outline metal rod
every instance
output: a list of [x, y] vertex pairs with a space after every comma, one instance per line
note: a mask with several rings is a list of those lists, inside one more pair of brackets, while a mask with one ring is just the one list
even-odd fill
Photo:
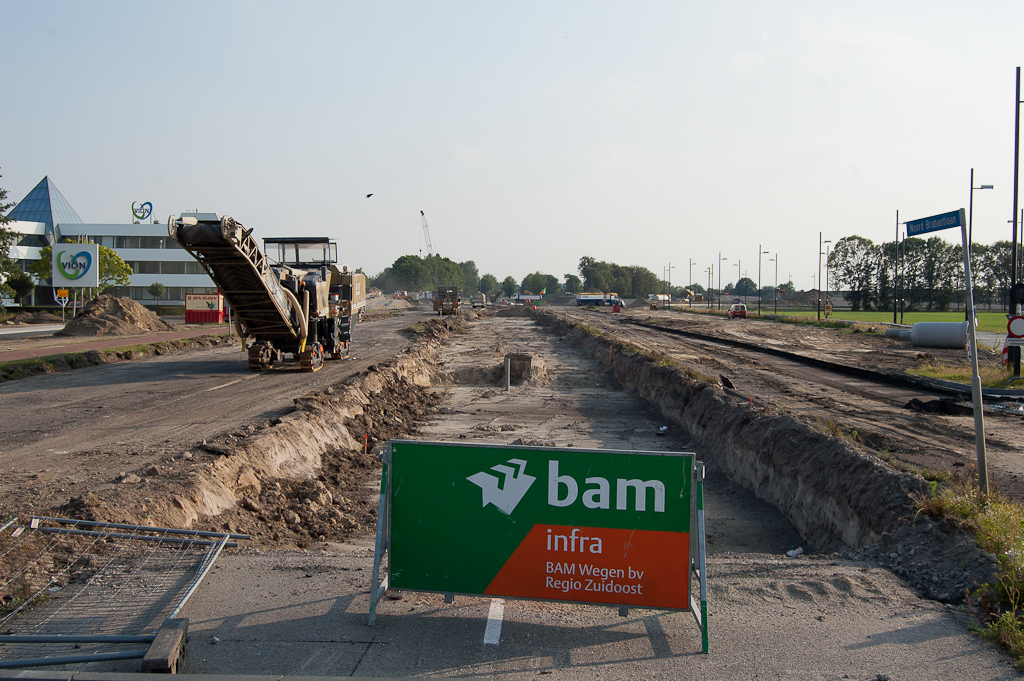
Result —
[[0, 660], [0, 669], [6, 669], [22, 667], [80, 663], [87, 662], [116, 660], [144, 658], [149, 648], [138, 650], [111, 653], [87, 654], [60, 657], [28, 659], [20, 660]]
[[252, 538], [248, 535], [234, 534], [228, 534], [209, 531], [200, 531], [170, 528], [113, 523], [63, 518], [35, 516], [31, 516], [32, 519], [68, 524], [97, 527], [108, 527], [122, 529], [147, 530], [157, 532], [218, 538], [227, 536], [233, 539], [241, 539], [248, 540]]
[[174, 619], [195, 592], [212, 567], [217, 558], [220, 554], [224, 547], [228, 545], [229, 537], [225, 536], [221, 542], [207, 559], [205, 565], [196, 576], [189, 588], [178, 604], [167, 617], [167, 619]]
[[155, 635], [20, 635], [0, 634], [0, 644], [13, 643], [150, 643], [155, 640]]
[[[88, 530], [83, 530], [60, 528], [41, 527], [36, 529], [41, 532], [56, 534], [71, 534], [91, 536], [99, 536], [124, 539], [136, 539], [146, 541], [152, 541], [160, 543], [169, 543], [203, 545], [214, 545], [218, 542], [207, 540], [170, 537], [162, 537], [146, 535], [136, 535]], [[226, 545], [233, 547], [237, 546], [237, 542], [231, 542]]]
[[1, 527], [0, 528], [0, 532], [4, 531], [5, 530], [17, 521], [17, 516], [13, 517], [9, 520]]

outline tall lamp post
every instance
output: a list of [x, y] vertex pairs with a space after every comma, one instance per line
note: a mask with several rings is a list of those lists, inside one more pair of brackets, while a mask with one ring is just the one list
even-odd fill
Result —
[[718, 279], [717, 296], [718, 300], [717, 309], [721, 311], [721, 264], [722, 260], [727, 260], [727, 258], [723, 258], [719, 251], [718, 264]]
[[689, 269], [688, 286], [689, 286], [693, 283], [692, 274], [692, 265], [698, 264], [691, 260], [693, 259], [688, 259], [689, 261]]
[[[738, 269], [737, 279], [737, 283], [734, 291], [738, 298], [739, 294], [738, 292], [739, 290], [739, 284], [742, 277], [741, 274], [741, 261], [742, 260], [738, 259], [736, 265]], [[744, 295], [744, 301], [747, 299]]]
[[671, 270], [675, 267], [669, 262], [667, 267], [668, 277], [668, 289], [669, 301], [673, 300], [672, 299], [671, 278]]
[[[819, 249], [818, 268], [815, 286], [816, 290], [818, 285], [820, 285], [821, 263], [821, 259], [822, 251], [821, 253], [822, 241], [822, 232], [819, 230]], [[817, 303], [817, 318], [819, 322], [821, 318], [821, 293], [819, 289], [816, 295]]]
[[713, 281], [714, 267], [715, 266], [711, 265], [704, 271], [708, 272], [708, 283], [706, 291], [707, 301], [707, 306], [710, 311], [711, 305], [711, 290]]
[[[1014, 161], [1013, 182], [1013, 218], [1011, 258], [1010, 289], [1011, 293], [1009, 311], [1011, 315], [1017, 315], [1018, 268], [1019, 270], [1017, 215], [1019, 183], [1020, 116], [1021, 92], [1021, 69], [1018, 65], [1016, 69], [1015, 121]], [[1021, 351], [1019, 347], [1011, 347], [1009, 358], [1013, 366], [1014, 376], [1018, 378], [1021, 374]], [[1024, 230], [1024, 211], [1022, 211], [1021, 229]]]
[[826, 248], [825, 257], [825, 274], [826, 272], [824, 293], [827, 306], [830, 302], [829, 295], [829, 257], [831, 240], [825, 240], [824, 243]]
[[778, 277], [778, 254], [776, 253], [774, 258], [769, 259], [770, 262], [775, 262], [775, 281], [773, 294], [774, 304], [774, 314], [778, 315], [777, 314], [778, 298], [778, 287], [777, 283]]
[[[759, 243], [758, 270], [758, 289], [757, 293], [758, 299], [758, 304], [757, 313], [759, 317], [761, 313], [761, 257], [762, 253], [761, 249], [762, 247]], [[764, 251], [763, 254], [767, 254], [770, 252]]]
[[[970, 176], [971, 178], [971, 188], [969, 206], [968, 231], [968, 242], [967, 246], [968, 252], [967, 257], [970, 257], [973, 243], [973, 191], [976, 189], [980, 190], [987, 189], [994, 189], [994, 185], [982, 185], [978, 187], [974, 187], [974, 171], [972, 167]], [[973, 300], [973, 273], [970, 282], [965, 282], [965, 286], [970, 286]], [[965, 310], [965, 320], [969, 320], [969, 310]]]
[[900, 290], [899, 289], [899, 212], [897, 208], [896, 215], [896, 230], [894, 246], [894, 274], [893, 287], [894, 291], [893, 324], [897, 324], [897, 309]]

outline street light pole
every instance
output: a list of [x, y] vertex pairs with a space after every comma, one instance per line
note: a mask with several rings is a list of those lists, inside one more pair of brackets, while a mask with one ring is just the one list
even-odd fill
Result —
[[899, 292], [899, 212], [897, 208], [896, 213], [896, 232], [894, 246], [894, 279], [893, 281], [894, 295], [893, 322], [894, 326], [897, 322], [897, 311]]
[[824, 243], [826, 248], [825, 257], [825, 270], [826, 274], [825, 281], [825, 287], [824, 291], [827, 310], [830, 303], [829, 294], [829, 256], [831, 240], [825, 240]]
[[[762, 247], [759, 243], [758, 270], [758, 281], [757, 285], [758, 287], [757, 293], [758, 299], [758, 306], [757, 313], [759, 317], [761, 313], [761, 257], [762, 253], [761, 249]], [[763, 254], [769, 254], [766, 250]]]
[[[973, 192], [976, 188], [980, 190], [987, 189], [993, 189], [995, 185], [982, 185], [978, 187], [974, 187], [974, 169], [971, 167], [970, 179], [971, 177], [971, 189], [969, 203], [968, 235], [967, 244], [967, 252], [964, 257], [970, 259], [973, 242]], [[966, 281], [966, 275], [969, 273], [965, 273], [965, 288], [970, 287], [971, 294], [970, 298], [973, 302], [973, 274], [969, 274], [970, 281]], [[969, 320], [969, 310], [965, 310], [965, 320]]]
[[774, 258], [770, 258], [770, 262], [775, 262], [775, 281], [773, 293], [774, 305], [774, 314], [778, 315], [777, 314], [778, 300], [778, 292], [779, 292], [777, 283], [778, 277], [778, 254], [776, 253]]
[[671, 279], [671, 271], [673, 267], [670, 261], [667, 268], [668, 274], [668, 290], [669, 302], [672, 298]]
[[721, 264], [722, 260], [727, 260], [727, 258], [723, 258], [719, 251], [718, 264], [718, 281], [717, 296], [718, 300], [717, 309], [721, 311]]
[[711, 305], [711, 292], [713, 280], [714, 271], [714, 267], [712, 263], [706, 270], [708, 273], [708, 285], [706, 290], [707, 302], [707, 306], [710, 311]]
[[[820, 282], [821, 266], [821, 260], [822, 232], [819, 230], [819, 247], [818, 270], [815, 288], [817, 288], [817, 282]], [[820, 290], [816, 290], [817, 308], [817, 320], [820, 321], [821, 317], [821, 294]]]

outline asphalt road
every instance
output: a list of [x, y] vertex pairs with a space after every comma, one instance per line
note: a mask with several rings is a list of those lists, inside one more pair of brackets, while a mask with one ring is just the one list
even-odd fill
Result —
[[[203, 440], [275, 418], [290, 411], [294, 398], [326, 387], [365, 370], [369, 364], [386, 360], [408, 345], [409, 337], [400, 331], [419, 319], [419, 313], [409, 313], [358, 324], [351, 360], [327, 361], [320, 372], [302, 373], [295, 362], [286, 362], [267, 372], [251, 373], [239, 345], [177, 354], [32, 377], [0, 384], [0, 468], [5, 474], [0, 482], [0, 494], [29, 489], [66, 496], [86, 492], [98, 485], [109, 484], [115, 475], [191, 448]], [[46, 489], [38, 478], [52, 483]]]

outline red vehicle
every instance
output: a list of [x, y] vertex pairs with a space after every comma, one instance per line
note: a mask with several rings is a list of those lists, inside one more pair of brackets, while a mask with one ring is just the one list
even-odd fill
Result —
[[746, 318], [747, 314], [747, 310], [745, 304], [739, 303], [731, 305], [728, 311], [728, 319], [741, 318]]

